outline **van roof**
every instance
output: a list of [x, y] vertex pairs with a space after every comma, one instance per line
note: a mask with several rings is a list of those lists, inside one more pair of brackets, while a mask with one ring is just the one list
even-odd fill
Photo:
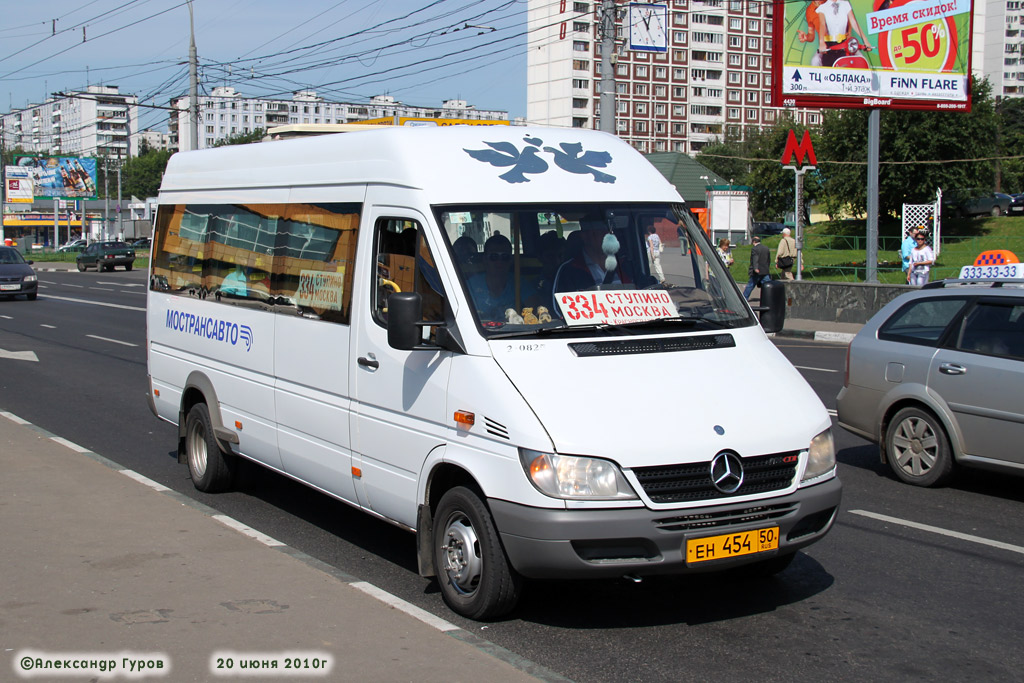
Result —
[[312, 188], [345, 185], [381, 184], [424, 190], [431, 204], [494, 202], [607, 201], [682, 201], [673, 187], [641, 154], [617, 137], [596, 131], [567, 128], [484, 126], [447, 126], [443, 127], [391, 127], [304, 138], [233, 146], [175, 154], [168, 163], [160, 192], [161, 204], [203, 200], [193, 193], [216, 190], [220, 200], [227, 200], [232, 190], [245, 191], [262, 188]]

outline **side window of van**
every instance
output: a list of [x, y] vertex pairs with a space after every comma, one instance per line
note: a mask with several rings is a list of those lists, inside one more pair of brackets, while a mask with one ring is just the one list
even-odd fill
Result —
[[226, 304], [256, 307], [280, 313], [345, 324], [349, 322], [355, 248], [361, 208], [358, 204], [260, 204], [184, 205], [160, 207], [153, 256], [152, 289]]
[[422, 228], [416, 220], [390, 218], [382, 218], [377, 221], [374, 241], [375, 283], [371, 289], [374, 320], [381, 326], [387, 325], [387, 299], [393, 292], [417, 292], [422, 296], [424, 321], [442, 321], [444, 314], [444, 291], [435, 260], [422, 233]]

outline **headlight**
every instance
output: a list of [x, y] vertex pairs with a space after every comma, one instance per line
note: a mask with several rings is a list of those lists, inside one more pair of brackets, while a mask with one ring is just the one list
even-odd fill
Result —
[[803, 478], [805, 482], [828, 473], [836, 467], [834, 443], [831, 430], [827, 429], [813, 438], [808, 451], [808, 461]]
[[617, 466], [608, 460], [597, 458], [569, 456], [540, 452], [519, 448], [521, 462], [530, 480], [541, 492], [556, 498], [597, 500], [602, 499], [636, 499], [635, 494]]
[[33, 282], [37, 281], [37, 276], [35, 275], [28, 275], [23, 278], [24, 283], [25, 282]]

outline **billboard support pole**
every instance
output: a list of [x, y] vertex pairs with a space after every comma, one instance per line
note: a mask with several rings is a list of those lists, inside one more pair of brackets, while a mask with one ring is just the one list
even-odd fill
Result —
[[875, 108], [870, 111], [868, 122], [868, 156], [867, 179], [867, 232], [866, 255], [866, 270], [865, 281], [871, 283], [877, 283], [878, 234], [879, 186], [878, 180], [879, 170], [879, 144], [880, 110]]
[[59, 245], [59, 200], [55, 197], [53, 201], [54, 211], [54, 240], [53, 247], [55, 251]]

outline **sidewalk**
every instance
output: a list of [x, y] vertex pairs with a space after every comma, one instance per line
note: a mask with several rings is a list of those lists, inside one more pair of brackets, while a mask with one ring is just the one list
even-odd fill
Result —
[[[129, 666], [124, 657], [163, 666], [144, 670], [150, 680], [207, 681], [220, 674], [278, 680], [297, 673], [285, 669], [285, 653], [302, 653], [302, 661], [332, 660], [332, 671], [305, 669], [301, 680], [362, 681], [518, 681], [563, 679], [468, 632], [243, 526], [241, 532], [212, 516], [214, 511], [136, 474], [118, 470], [107, 460], [26, 424], [10, 414], [0, 412], [0, 541], [4, 599], [0, 604], [3, 681], [25, 676], [22, 659], [51, 660], [51, 668], [31, 671], [34, 680], [96, 680], [110, 675], [81, 669], [76, 665], [116, 660], [116, 677], [124, 677]], [[238, 670], [243, 662], [278, 663], [274, 670]], [[217, 669], [216, 657], [231, 658], [233, 670]]]

